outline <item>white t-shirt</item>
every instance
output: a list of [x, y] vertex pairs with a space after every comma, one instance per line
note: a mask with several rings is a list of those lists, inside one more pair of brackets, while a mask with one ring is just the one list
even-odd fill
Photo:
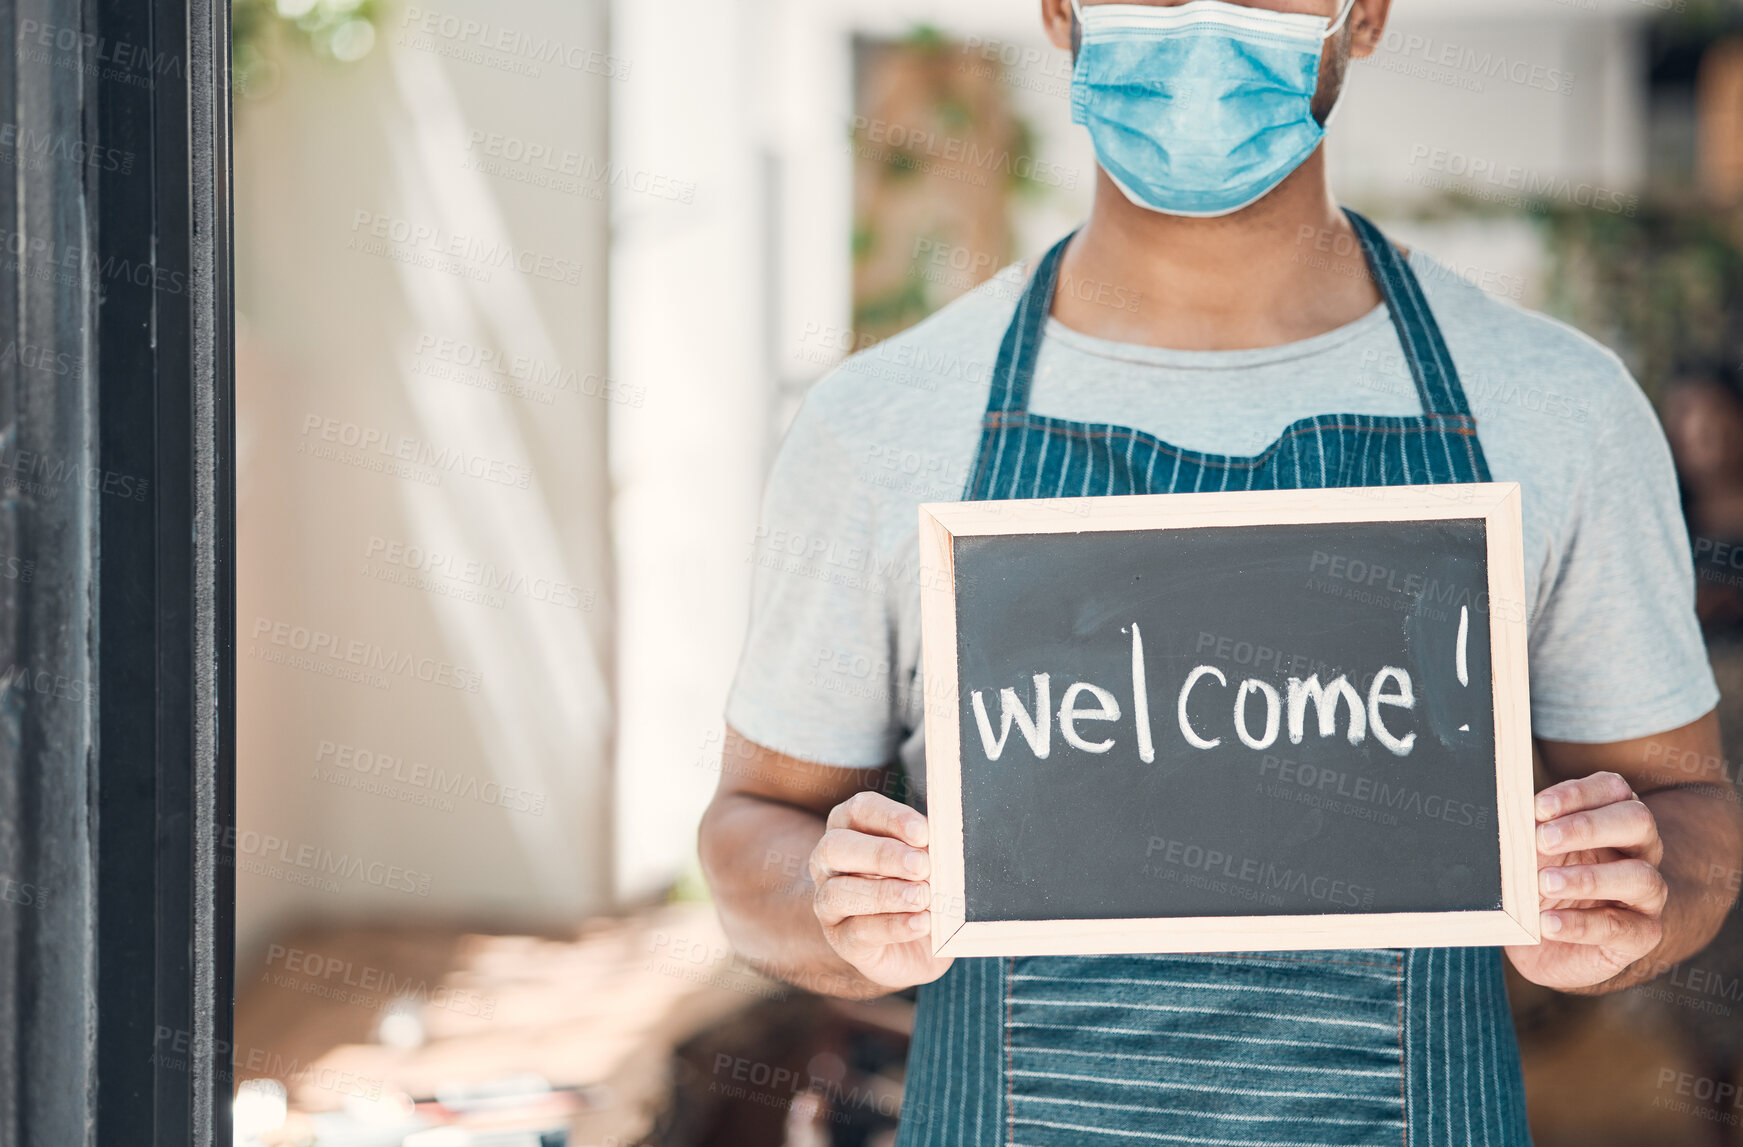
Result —
[[[1015, 266], [908, 331], [846, 361], [809, 391], [774, 463], [749, 561], [756, 564], [750, 630], [724, 716], [733, 727], [757, 743], [814, 763], [856, 768], [902, 762], [924, 784], [917, 523], [920, 502], [961, 500], [974, 461], [994, 363], [1027, 271]], [[1461, 376], [1494, 480], [1521, 483], [1533, 731], [1540, 739], [1613, 742], [1681, 727], [1712, 709], [1719, 698], [1693, 610], [1692, 565], [1667, 444], [1649, 403], [1616, 356], [1566, 325], [1493, 299], [1417, 251], [1410, 256]], [[1259, 454], [1293, 421], [1320, 414], [1420, 415], [1423, 411], [1389, 315], [1383, 305], [1347, 326], [1283, 347], [1224, 352], [1179, 351], [1100, 340], [1048, 320], [1031, 395], [1030, 412], [1069, 420], [1130, 426], [1187, 449], [1241, 456]]]

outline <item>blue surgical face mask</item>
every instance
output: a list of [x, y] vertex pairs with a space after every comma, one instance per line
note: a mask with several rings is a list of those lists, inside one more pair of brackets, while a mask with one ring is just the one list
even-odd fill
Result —
[[1312, 114], [1323, 42], [1342, 27], [1355, 0], [1345, 0], [1336, 20], [1204, 0], [1168, 7], [1134, 4], [1093, 4], [1086, 8], [1072, 0], [1081, 30], [1072, 88], [1072, 121], [1087, 125], [1100, 165], [1133, 204], [1166, 214], [1205, 217], [1227, 215], [1261, 199], [1304, 162], [1324, 137], [1324, 129]]

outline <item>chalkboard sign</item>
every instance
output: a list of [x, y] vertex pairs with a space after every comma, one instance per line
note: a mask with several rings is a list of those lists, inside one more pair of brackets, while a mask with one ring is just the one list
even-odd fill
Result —
[[920, 510], [928, 809], [932, 832], [935, 952], [954, 956], [1536, 944], [1538, 924], [1519, 486], [1483, 484], [929, 504]]

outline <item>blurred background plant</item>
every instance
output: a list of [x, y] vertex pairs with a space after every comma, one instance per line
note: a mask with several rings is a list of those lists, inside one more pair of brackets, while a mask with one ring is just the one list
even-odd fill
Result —
[[1743, 211], [1655, 200], [1642, 204], [1634, 216], [1612, 216], [1564, 204], [1546, 205], [1538, 212], [1551, 264], [1546, 309], [1606, 343], [1622, 356], [1655, 404], [1661, 401], [1666, 385], [1692, 362], [1729, 364], [1743, 361]]
[[386, 6], [379, 0], [232, 0], [232, 73], [236, 91], [249, 98], [261, 98], [277, 90], [280, 74], [277, 54], [287, 43], [327, 60], [350, 64], [367, 56], [375, 45], [379, 22]]
[[903, 330], [979, 284], [1016, 256], [1011, 214], [1018, 201], [1044, 198], [1055, 188], [1037, 173], [1049, 171], [1035, 127], [1013, 105], [1008, 92], [1012, 80], [1001, 61], [922, 24], [897, 40], [861, 40], [855, 54], [859, 114], [850, 131], [855, 177], [854, 260], [854, 347], [859, 350]]
[[1636, 197], [1611, 196], [1611, 207], [1626, 201], [1626, 210], [1591, 210], [1567, 199], [1531, 204], [1525, 211], [1540, 228], [1546, 256], [1545, 309], [1609, 345], [1621, 355], [1655, 404], [1661, 404], [1670, 383], [1694, 363], [1731, 372], [1743, 359], [1743, 5], [1736, 0], [1680, 0], [1647, 24], [1642, 46], [1646, 75], [1647, 172]]

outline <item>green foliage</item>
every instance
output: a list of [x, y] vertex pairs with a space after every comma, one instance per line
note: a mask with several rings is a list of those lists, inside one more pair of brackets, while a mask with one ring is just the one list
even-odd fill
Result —
[[1736, 0], [1682, 0], [1682, 4], [1662, 14], [1659, 18], [1665, 25], [1684, 36], [1692, 35], [1710, 39], [1728, 29], [1736, 27], [1743, 12]]
[[928, 316], [936, 308], [928, 294], [925, 279], [911, 273], [899, 286], [879, 296], [862, 300], [855, 305], [853, 318], [855, 330], [900, 330]]
[[1544, 205], [1534, 212], [1543, 230], [1550, 258], [1549, 293], [1545, 308], [1617, 349], [1654, 401], [1677, 371], [1691, 364], [1734, 373], [1743, 359], [1743, 210], [1720, 210], [1688, 202], [1644, 201], [1633, 215], [1612, 214], [1561, 204]]
[[232, 0], [232, 70], [238, 90], [247, 95], [269, 91], [277, 74], [276, 53], [288, 41], [321, 58], [346, 63], [362, 59], [372, 50], [385, 5], [383, 0]]
[[1014, 158], [1007, 176], [1007, 189], [1011, 194], [1032, 200], [1046, 197], [1055, 189], [1035, 177], [1035, 164], [1039, 146], [1037, 135], [1031, 123], [1021, 115], [1013, 117], [1013, 137], [1011, 153]]
[[1575, 326], [1617, 352], [1654, 402], [1678, 371], [1693, 366], [1735, 373], [1743, 372], [1743, 208], [1715, 208], [1688, 194], [1658, 194], [1612, 199], [1618, 210], [1605, 210], [1548, 197], [1503, 205], [1453, 193], [1412, 210], [1413, 217], [1428, 220], [1527, 218], [1538, 228], [1549, 261], [1543, 310]]
[[712, 899], [711, 891], [696, 859], [692, 858], [685, 866], [668, 892], [667, 899], [669, 903], [709, 903]]
[[876, 232], [871, 226], [862, 221], [856, 221], [852, 229], [851, 250], [853, 261], [858, 262], [873, 252], [877, 242]]
[[943, 55], [954, 49], [954, 43], [938, 28], [924, 23], [913, 26], [907, 36], [897, 42], [902, 46], [917, 51], [933, 55]]

